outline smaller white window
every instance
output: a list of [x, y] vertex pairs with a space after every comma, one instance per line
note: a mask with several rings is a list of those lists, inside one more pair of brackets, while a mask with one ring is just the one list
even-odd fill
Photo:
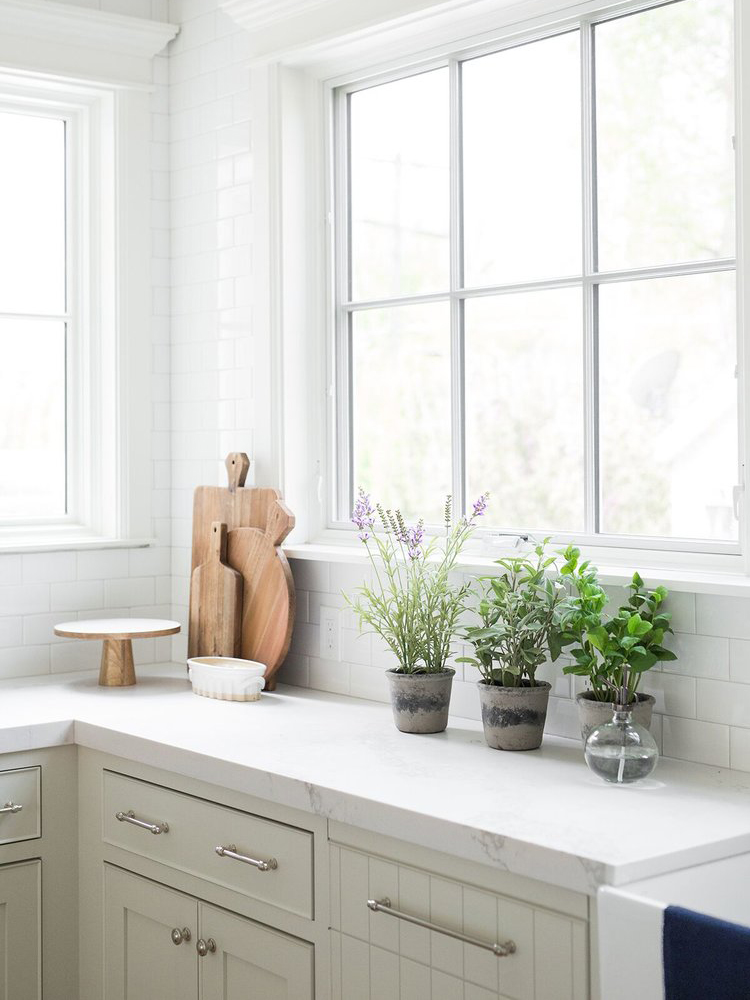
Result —
[[58, 114], [43, 114], [39, 109], [0, 103], [0, 342], [0, 521], [3, 525], [63, 522], [75, 511], [70, 479], [75, 479], [71, 443], [74, 433], [68, 408], [71, 385], [67, 362], [73, 352], [78, 320], [72, 313], [68, 284], [71, 268], [68, 185], [75, 183], [68, 165], [67, 149], [73, 122]]

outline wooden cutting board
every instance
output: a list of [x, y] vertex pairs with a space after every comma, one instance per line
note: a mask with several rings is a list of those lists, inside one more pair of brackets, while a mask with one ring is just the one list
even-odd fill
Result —
[[254, 527], [244, 527], [228, 531], [227, 562], [243, 575], [243, 603], [241, 627], [241, 654], [243, 658], [255, 660], [266, 665], [266, 690], [273, 690], [276, 684], [275, 675], [289, 649], [295, 614], [295, 593], [292, 575], [285, 554], [272, 543], [272, 535]]
[[217, 520], [211, 526], [206, 559], [192, 571], [190, 592], [188, 656], [223, 656], [232, 657], [241, 655], [241, 629], [243, 590], [243, 578], [241, 573], [227, 565], [227, 525]]
[[285, 539], [294, 526], [295, 518], [283, 502], [279, 491], [273, 488], [243, 487], [249, 468], [249, 459], [245, 453], [230, 453], [227, 457], [228, 487], [197, 487], [194, 494], [193, 515], [192, 570], [205, 561], [210, 546], [211, 526], [216, 520], [226, 524], [229, 531], [242, 527], [253, 527], [261, 530], [269, 537], [272, 545], [277, 546]]

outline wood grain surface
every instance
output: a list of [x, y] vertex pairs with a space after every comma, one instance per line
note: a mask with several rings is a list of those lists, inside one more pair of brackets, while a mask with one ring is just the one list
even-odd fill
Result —
[[241, 625], [243, 590], [243, 579], [241, 573], [227, 565], [227, 526], [219, 520], [211, 524], [208, 541], [206, 559], [192, 571], [190, 593], [188, 656], [241, 656]]
[[242, 527], [255, 527], [267, 533], [272, 544], [278, 547], [294, 527], [295, 518], [284, 503], [278, 490], [266, 487], [243, 487], [250, 461], [245, 453], [232, 453], [227, 457], [228, 487], [199, 487], [194, 491], [192, 553], [192, 570], [206, 561], [211, 537], [211, 526], [216, 520], [226, 524], [228, 531]]
[[260, 529], [250, 527], [234, 529], [228, 532], [227, 562], [243, 575], [243, 605], [241, 629], [241, 641], [242, 657], [265, 664], [266, 690], [274, 690], [275, 676], [289, 649], [295, 614], [295, 590], [290, 568], [285, 554], [272, 543], [271, 536]]

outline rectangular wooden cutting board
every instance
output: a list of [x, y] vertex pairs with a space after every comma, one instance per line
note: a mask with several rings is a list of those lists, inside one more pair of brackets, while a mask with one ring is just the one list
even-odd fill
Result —
[[206, 560], [194, 568], [191, 577], [188, 656], [214, 656], [235, 657], [241, 654], [241, 629], [243, 598], [243, 578], [241, 573], [227, 564], [227, 529], [224, 523], [214, 522], [211, 529], [210, 547]]
[[295, 517], [285, 505], [278, 490], [265, 487], [243, 487], [250, 464], [246, 453], [231, 453], [226, 460], [228, 487], [199, 487], [195, 489], [193, 507], [192, 570], [205, 561], [210, 547], [211, 525], [217, 521], [227, 524], [227, 531], [243, 527], [253, 527], [264, 531], [274, 546], [280, 545], [294, 527]]
[[242, 605], [240, 617], [236, 625], [238, 656], [266, 664], [266, 690], [273, 690], [277, 671], [288, 651], [294, 619], [295, 603], [294, 583], [286, 557], [278, 546], [294, 527], [295, 517], [284, 504], [279, 491], [273, 488], [244, 486], [250, 461], [245, 453], [231, 453], [226, 460], [228, 487], [198, 487], [194, 492], [189, 644], [190, 655], [211, 655], [198, 633], [192, 608], [197, 607], [196, 584], [201, 578], [197, 571], [211, 561], [213, 529], [216, 522], [227, 526], [226, 564], [242, 577]]

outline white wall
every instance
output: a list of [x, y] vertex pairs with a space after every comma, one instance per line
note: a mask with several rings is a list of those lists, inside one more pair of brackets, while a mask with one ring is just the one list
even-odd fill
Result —
[[[169, 617], [170, 609], [169, 432], [169, 189], [167, 129], [167, 54], [155, 59], [152, 105], [152, 144], [153, 166], [152, 211], [153, 245], [152, 261], [153, 293], [152, 323], [153, 361], [152, 391], [154, 478], [152, 534], [157, 543], [150, 548], [0, 555], [0, 678], [54, 673], [97, 666], [101, 654], [100, 643], [81, 643], [53, 637], [52, 628], [58, 621], [118, 614]], [[161, 20], [167, 19], [167, 0], [79, 0], [77, 5]], [[133, 645], [137, 664], [169, 658], [170, 639], [140, 640]]]
[[[255, 451], [254, 388], [269, 374], [253, 363], [254, 304], [251, 297], [253, 258], [253, 117], [247, 34], [207, 0], [159, 0], [81, 0], [81, 5], [181, 22], [182, 32], [156, 65], [157, 85], [153, 98], [154, 208], [153, 426], [155, 463], [154, 532], [160, 543], [153, 549], [0, 556], [0, 677], [95, 666], [99, 646], [49, 641], [54, 621], [117, 609], [127, 613], [168, 614], [186, 620], [189, 580], [192, 491], [196, 485], [225, 482], [223, 458], [229, 450]], [[670, 599], [675, 617], [677, 664], [651, 673], [645, 686], [657, 699], [656, 735], [666, 755], [750, 771], [750, 600], [677, 593]], [[319, 608], [344, 606], [342, 594], [362, 582], [362, 570], [355, 565], [294, 560], [299, 612], [291, 653], [283, 669], [283, 680], [318, 689], [386, 700], [384, 670], [393, 660], [370, 636], [359, 637], [351, 613], [343, 612], [340, 654], [335, 661], [320, 659]], [[556, 734], [575, 735], [574, 683], [556, 670], [548, 674], [554, 686], [548, 729]], [[452, 705], [459, 716], [479, 718], [474, 678], [459, 666]], [[170, 639], [135, 643], [139, 661], [168, 658]], [[175, 660], [185, 659], [185, 635], [170, 643]]]
[[[675, 635], [670, 642], [679, 659], [647, 674], [640, 689], [656, 697], [654, 734], [664, 755], [701, 763], [750, 771], [750, 599], [683, 593], [671, 593], [666, 608], [672, 612]], [[284, 681], [306, 687], [386, 701], [388, 696], [383, 669], [395, 665], [393, 655], [373, 636], [359, 634], [353, 614], [345, 606], [343, 593], [349, 593], [365, 579], [360, 565], [293, 560], [293, 570], [297, 586], [298, 616], [291, 652], [281, 672]], [[537, 675], [553, 683], [547, 732], [576, 738], [578, 731], [574, 694], [583, 688], [579, 678], [563, 676], [559, 666], [550, 664]], [[480, 720], [476, 670], [469, 665], [453, 664], [457, 672], [453, 686], [452, 711], [459, 716]], [[341, 609], [340, 655], [334, 663], [320, 657], [320, 607]], [[625, 593], [622, 588], [607, 588], [614, 606], [624, 601]], [[456, 655], [471, 653], [458, 645]]]
[[[230, 450], [254, 451], [253, 384], [269, 374], [252, 366], [254, 305], [251, 299], [253, 225], [253, 132], [247, 35], [217, 8], [216, 0], [170, 0], [170, 19], [182, 21], [182, 32], [170, 49], [170, 88], [172, 183], [172, 430], [173, 598], [175, 615], [185, 622], [188, 597], [192, 490], [198, 483], [224, 483], [223, 456]], [[679, 660], [673, 671], [653, 671], [645, 686], [657, 699], [656, 735], [666, 755], [750, 770], [750, 601], [678, 593], [672, 597]], [[282, 680], [322, 690], [387, 700], [384, 669], [393, 664], [391, 655], [369, 636], [360, 637], [350, 612], [343, 611], [340, 655], [335, 661], [320, 659], [320, 606], [343, 607], [342, 591], [349, 591], [362, 581], [362, 570], [354, 564], [292, 561], [298, 589], [298, 617], [291, 653], [282, 671]], [[548, 729], [562, 735], [576, 735], [574, 682], [555, 669], [548, 674], [554, 686]], [[480, 718], [473, 676], [459, 665], [452, 705], [458, 716]], [[185, 636], [173, 642], [175, 660], [185, 657]]]
[[[251, 277], [252, 171], [248, 35], [219, 10], [215, 0], [170, 0], [170, 19], [181, 22], [181, 32], [170, 48], [169, 79], [172, 239], [171, 455], [172, 459], [172, 594], [175, 617], [186, 623], [190, 562], [192, 491], [199, 484], [226, 484], [225, 455], [235, 449], [253, 455], [253, 377], [260, 377], [251, 365], [253, 313], [250, 291]], [[176, 636], [173, 645], [175, 660], [186, 657], [186, 635]]]

